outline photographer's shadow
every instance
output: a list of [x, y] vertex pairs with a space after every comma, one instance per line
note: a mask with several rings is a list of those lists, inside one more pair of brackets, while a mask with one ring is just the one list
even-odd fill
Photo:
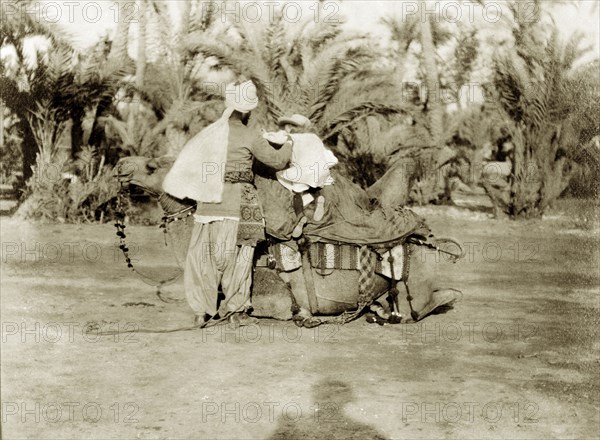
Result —
[[297, 417], [292, 411], [280, 417], [276, 431], [269, 440], [280, 440], [337, 439], [368, 439], [385, 440], [385, 437], [370, 425], [355, 421], [344, 414], [345, 407], [355, 399], [351, 386], [342, 381], [331, 379], [324, 379], [313, 386], [313, 405], [302, 412], [301, 416]]

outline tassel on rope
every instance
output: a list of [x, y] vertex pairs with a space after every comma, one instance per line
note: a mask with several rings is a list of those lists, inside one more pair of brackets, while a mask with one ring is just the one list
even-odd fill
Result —
[[[125, 220], [126, 216], [123, 205], [124, 188], [121, 183], [117, 198], [117, 209], [115, 213], [116, 220], [114, 224], [117, 230], [116, 234], [119, 239], [119, 248], [123, 254], [128, 268], [139, 276], [142, 281], [148, 285], [156, 287], [156, 294], [160, 301], [167, 303], [178, 302], [182, 300], [169, 300], [163, 297], [161, 289], [164, 286], [173, 283], [182, 276], [183, 271], [167, 279], [157, 280], [152, 277], [145, 275], [135, 268], [129, 254], [129, 249], [126, 242], [126, 237], [125, 228], [126, 230]], [[167, 231], [167, 224], [174, 219], [164, 217], [161, 225], [166, 235]]]

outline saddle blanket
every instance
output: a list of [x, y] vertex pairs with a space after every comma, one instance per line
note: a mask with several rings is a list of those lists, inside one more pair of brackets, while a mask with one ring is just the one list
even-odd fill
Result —
[[[309, 251], [311, 266], [322, 271], [337, 269], [361, 270], [360, 253], [361, 246], [341, 244], [322, 243], [312, 243]], [[380, 254], [371, 250], [375, 257], [375, 273], [400, 281], [407, 275], [405, 272], [408, 268], [406, 261], [407, 253], [406, 246], [399, 245], [384, 253]], [[393, 262], [388, 261], [390, 256], [393, 257]]]
[[[309, 249], [309, 259], [312, 267], [323, 273], [332, 270], [362, 270], [360, 258], [360, 246], [343, 244], [321, 243], [312, 243]], [[408, 269], [407, 259], [408, 253], [406, 245], [399, 245], [381, 254], [371, 250], [375, 261], [374, 272], [389, 278], [399, 281], [406, 278]], [[299, 251], [283, 243], [278, 243], [270, 246], [270, 251], [276, 263], [276, 269], [286, 272], [297, 269], [301, 266], [301, 256]], [[257, 261], [257, 266], [267, 266], [267, 256], [263, 256]], [[388, 259], [393, 256], [393, 266]]]

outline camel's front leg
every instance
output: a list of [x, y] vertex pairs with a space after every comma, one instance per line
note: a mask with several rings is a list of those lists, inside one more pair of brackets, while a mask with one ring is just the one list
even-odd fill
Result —
[[311, 312], [311, 307], [307, 287], [302, 268], [287, 272], [280, 272], [279, 274], [280, 278], [290, 286], [294, 303], [293, 314], [292, 319], [296, 325], [311, 328], [316, 326], [321, 323]]
[[407, 282], [397, 282], [399, 311], [404, 318], [403, 322], [419, 321], [441, 306], [449, 306], [462, 297], [462, 293], [458, 290], [450, 287], [443, 281], [443, 274], [439, 270], [444, 263], [449, 264], [441, 255], [422, 246], [411, 245], [410, 268]]

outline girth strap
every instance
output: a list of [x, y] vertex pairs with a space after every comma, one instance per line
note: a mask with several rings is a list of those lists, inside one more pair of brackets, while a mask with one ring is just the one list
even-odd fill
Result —
[[305, 282], [309, 305], [311, 314], [316, 314], [318, 310], [318, 304], [313, 276], [312, 268], [309, 259], [308, 252], [302, 252], [302, 269]]
[[365, 298], [373, 292], [374, 288], [375, 264], [375, 257], [374, 255], [367, 246], [361, 246], [359, 253], [359, 278], [358, 282], [359, 294], [359, 300]]

